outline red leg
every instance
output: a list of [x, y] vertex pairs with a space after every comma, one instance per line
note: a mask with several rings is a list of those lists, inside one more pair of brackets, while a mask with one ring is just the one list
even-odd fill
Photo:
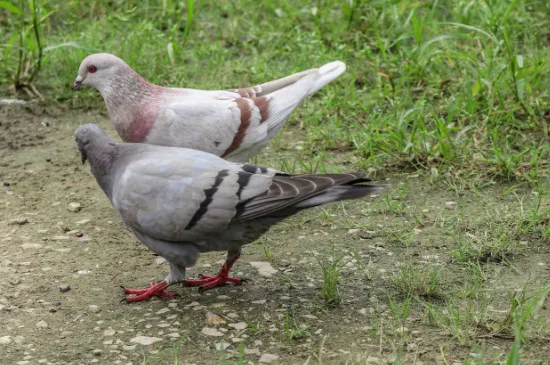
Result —
[[126, 294], [135, 295], [127, 298], [127, 302], [132, 302], [143, 301], [151, 298], [156, 296], [159, 297], [163, 297], [174, 298], [175, 294], [171, 292], [164, 289], [168, 288], [167, 282], [163, 281], [157, 284], [151, 283], [149, 288], [143, 289], [137, 289], [123, 288]]
[[200, 286], [202, 290], [210, 289], [219, 286], [223, 285], [226, 283], [232, 283], [238, 285], [242, 284], [242, 280], [237, 278], [229, 277], [229, 272], [231, 268], [240, 256], [238, 253], [234, 259], [228, 260], [223, 264], [221, 269], [215, 276], [205, 275], [201, 275], [201, 279], [195, 280], [188, 280], [184, 281], [184, 286]]

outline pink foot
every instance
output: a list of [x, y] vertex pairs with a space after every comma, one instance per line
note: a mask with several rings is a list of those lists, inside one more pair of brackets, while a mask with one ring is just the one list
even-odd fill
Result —
[[157, 284], [151, 283], [149, 288], [145, 289], [137, 289], [123, 288], [126, 294], [135, 295], [127, 298], [127, 302], [134, 302], [143, 301], [149, 299], [153, 297], [163, 297], [174, 298], [175, 294], [165, 289], [169, 286], [163, 281]]
[[237, 285], [241, 285], [244, 280], [236, 278], [229, 277], [229, 272], [234, 263], [237, 261], [240, 256], [240, 252], [231, 259], [226, 261], [222, 266], [220, 271], [215, 276], [205, 275], [201, 275], [202, 279], [194, 280], [185, 280], [184, 283], [185, 286], [200, 286], [199, 290], [201, 291], [213, 288], [219, 286], [223, 285], [226, 283], [232, 283]]
[[219, 286], [221, 286], [227, 283], [232, 283], [237, 285], [241, 285], [244, 280], [228, 276], [228, 273], [220, 272], [216, 276], [205, 275], [201, 275], [202, 279], [192, 280], [188, 280], [184, 281], [184, 286], [201, 286], [200, 290], [205, 290], [213, 288]]

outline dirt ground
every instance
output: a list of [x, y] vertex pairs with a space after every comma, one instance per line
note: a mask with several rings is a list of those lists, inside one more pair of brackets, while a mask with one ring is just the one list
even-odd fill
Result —
[[[391, 276], [403, 263], [413, 261], [427, 267], [446, 268], [445, 286], [460, 286], [462, 267], [450, 264], [447, 240], [435, 225], [419, 228], [412, 248], [392, 239], [389, 231], [413, 232], [415, 224], [382, 211], [369, 210], [375, 201], [351, 202], [325, 209], [316, 209], [288, 220], [270, 231], [259, 243], [248, 246], [235, 266], [235, 274], [250, 279], [241, 287], [226, 286], [199, 294], [195, 288], [174, 287], [179, 297], [173, 300], [156, 300], [135, 304], [125, 304], [121, 286], [143, 287], [162, 278], [169, 267], [132, 236], [125, 228], [90, 173], [88, 165], [82, 165], [72, 134], [81, 123], [97, 123], [115, 136], [107, 116], [98, 111], [62, 111], [33, 104], [21, 106], [0, 106], [0, 184], [0, 255], [0, 355], [2, 364], [169, 364], [176, 360], [181, 364], [241, 363], [303, 364], [308, 363], [388, 363], [398, 359], [406, 363], [425, 364], [440, 363], [457, 364], [472, 358], [472, 344], [460, 344], [448, 329], [429, 324], [422, 309], [413, 311], [403, 326], [398, 326], [388, 304]], [[487, 269], [491, 290], [514, 290], [529, 282], [544, 282], [548, 276], [548, 247], [534, 242], [527, 253], [514, 260], [514, 270], [503, 271], [498, 267]], [[405, 204], [411, 210], [426, 210], [426, 221], [454, 212], [444, 203], [457, 199], [452, 192], [437, 190], [412, 176]], [[335, 254], [340, 252], [346, 262], [339, 285], [344, 302], [333, 310], [325, 308], [321, 301], [322, 273], [318, 261]], [[189, 277], [197, 277], [201, 272], [216, 273], [225, 252], [202, 254], [196, 267], [189, 271]], [[512, 342], [510, 338], [495, 336], [484, 342], [489, 360], [502, 361]], [[528, 363], [537, 363], [549, 349], [549, 343], [535, 342]], [[268, 262], [277, 272], [262, 278], [250, 262]], [[474, 214], [478, 200], [474, 195], [464, 198], [464, 214]], [[488, 204], [510, 203], [512, 198], [498, 197], [488, 199]], [[393, 186], [398, 186], [404, 175], [389, 176]]]

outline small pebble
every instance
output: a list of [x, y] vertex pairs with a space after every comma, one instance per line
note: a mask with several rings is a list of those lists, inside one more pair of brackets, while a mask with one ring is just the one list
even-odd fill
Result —
[[201, 331], [204, 335], [218, 337], [223, 336], [223, 333], [214, 328], [206, 327], [204, 327]]
[[76, 202], [72, 202], [68, 204], [68, 210], [72, 212], [77, 212], [81, 210], [81, 204]]
[[4, 183], [3, 181], [3, 185], [6, 187], [9, 187], [10, 185], [10, 183], [6, 181]]
[[63, 293], [68, 291], [72, 289], [71, 288], [70, 285], [64, 284], [63, 284], [59, 286], [59, 291]]
[[84, 235], [82, 232], [78, 232], [77, 234], [76, 232], [76, 237], [80, 238], [81, 237]]
[[216, 350], [221, 351], [221, 350], [225, 350], [231, 347], [232, 345], [228, 343], [224, 342], [219, 342], [221, 343], [216, 343], [215, 346]]
[[170, 309], [168, 308], [163, 308], [159, 310], [155, 313], [158, 315], [163, 314], [170, 311]]
[[231, 327], [237, 330], [242, 330], [248, 327], [246, 322], [239, 322], [237, 323], [233, 323], [229, 324], [229, 327]]
[[259, 261], [261, 262], [249, 262], [250, 265], [257, 270], [259, 275], [263, 277], [270, 277], [278, 272], [277, 270], [273, 268], [271, 264], [268, 262], [263, 262]]
[[209, 325], [213, 325], [215, 326], [225, 324], [226, 322], [224, 319], [217, 314], [210, 311], [206, 312], [207, 322]]
[[270, 363], [279, 359], [279, 356], [277, 355], [267, 353], [263, 353], [265, 354], [262, 354], [259, 360], [260, 363]]
[[147, 346], [163, 340], [161, 338], [144, 336], [136, 336], [130, 340], [130, 342], [146, 346]]
[[46, 322], [42, 320], [36, 323], [36, 327], [41, 328], [47, 328], [48, 326]]
[[259, 349], [255, 348], [247, 348], [245, 347], [244, 351], [246, 355], [260, 355], [260, 353]]
[[12, 225], [23, 225], [27, 223], [29, 223], [29, 221], [27, 217], [18, 217], [9, 221], [9, 224]]
[[92, 313], [96, 313], [100, 312], [100, 308], [96, 305], [89, 305], [87, 308], [88, 312]]

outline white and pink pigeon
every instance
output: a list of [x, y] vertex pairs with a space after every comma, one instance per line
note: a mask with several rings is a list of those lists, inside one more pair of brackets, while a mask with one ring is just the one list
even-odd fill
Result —
[[340, 61], [335, 61], [318, 68], [308, 70], [280, 79], [252, 87], [227, 90], [202, 90], [183, 88], [168, 88], [149, 83], [122, 60], [111, 54], [102, 53], [89, 55], [81, 63], [73, 89], [77, 90], [84, 86], [96, 87], [103, 97], [114, 127], [124, 142], [138, 142], [151, 144], [195, 149], [211, 153], [234, 162], [245, 162], [265, 147], [281, 128], [290, 114], [304, 98], [320, 89], [343, 73], [347, 67]]

